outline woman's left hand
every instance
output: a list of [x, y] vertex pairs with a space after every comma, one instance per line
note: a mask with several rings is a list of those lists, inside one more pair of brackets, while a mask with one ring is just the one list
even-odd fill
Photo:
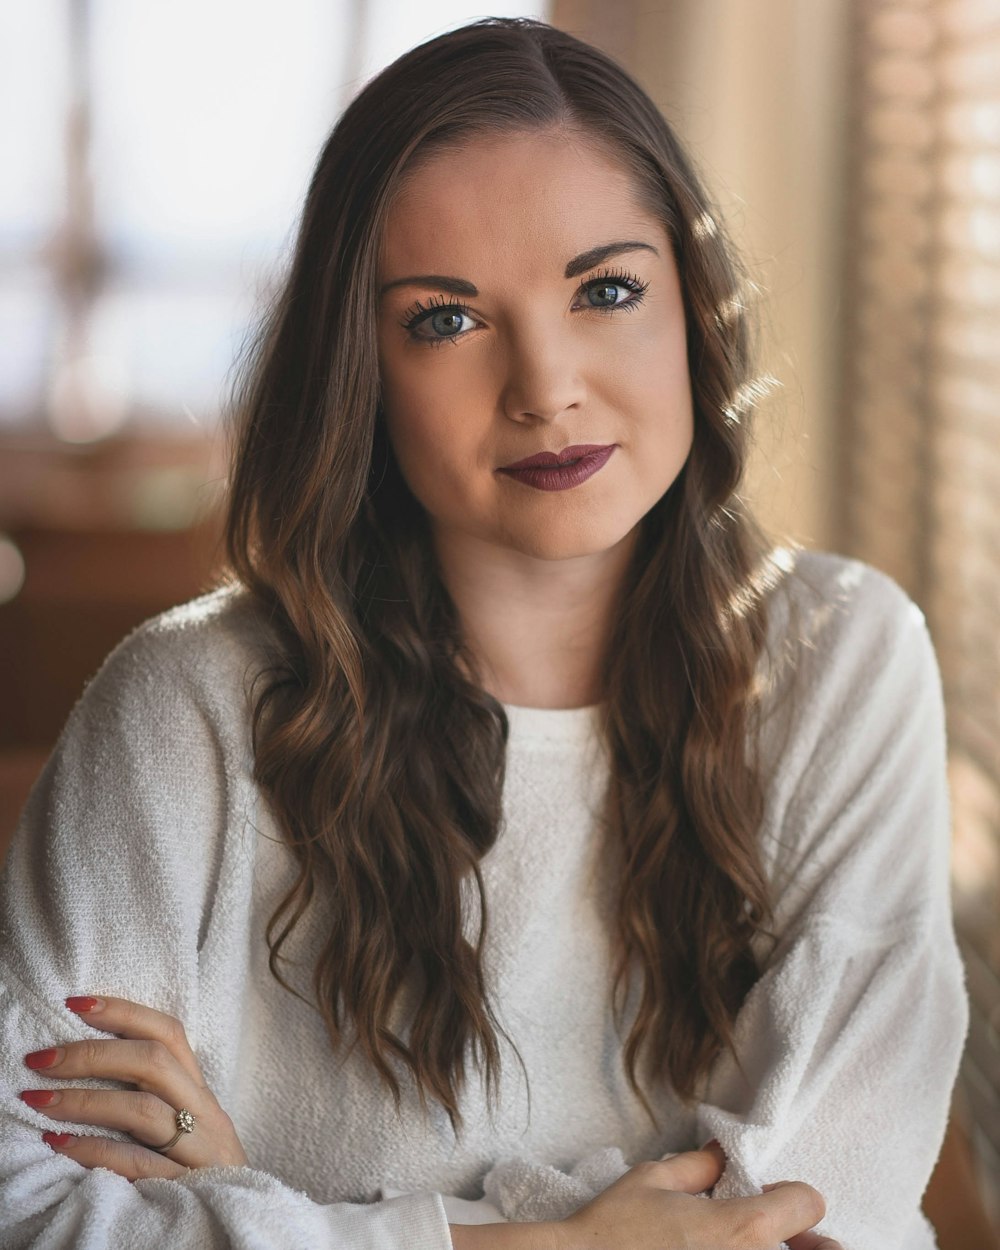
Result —
[[[230, 1119], [207, 1086], [180, 1022], [176, 1018], [122, 998], [68, 998], [65, 1004], [100, 1031], [117, 1034], [117, 1040], [96, 1038], [69, 1043], [25, 1056], [26, 1066], [58, 1080], [88, 1077], [119, 1080], [136, 1086], [134, 1091], [73, 1088], [23, 1091], [20, 1098], [53, 1119], [118, 1129], [130, 1134], [135, 1145], [95, 1135], [42, 1134], [50, 1146], [88, 1168], [103, 1167], [132, 1180], [156, 1177], [175, 1179], [195, 1167], [247, 1165], [247, 1158]], [[157, 1149], [174, 1139], [184, 1118], [177, 1114], [184, 1109], [194, 1117], [193, 1131], [182, 1131], [176, 1142], [162, 1154]]]

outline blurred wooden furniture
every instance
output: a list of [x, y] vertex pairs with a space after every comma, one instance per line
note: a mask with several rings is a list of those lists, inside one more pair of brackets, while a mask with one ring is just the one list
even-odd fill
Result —
[[923, 1201], [924, 1213], [935, 1229], [941, 1250], [1000, 1250], [1000, 1234], [992, 1227], [985, 1210], [974, 1171], [969, 1145], [960, 1116], [954, 1108], [942, 1149]]
[[[220, 448], [202, 436], [120, 436], [92, 446], [69, 446], [43, 433], [0, 434], [0, 624], [0, 804], [0, 852], [4, 851], [30, 786], [51, 751], [73, 705], [112, 648], [142, 621], [201, 592], [212, 578], [220, 534], [219, 495], [223, 472]], [[23, 561], [23, 583], [17, 587], [15, 564]]]

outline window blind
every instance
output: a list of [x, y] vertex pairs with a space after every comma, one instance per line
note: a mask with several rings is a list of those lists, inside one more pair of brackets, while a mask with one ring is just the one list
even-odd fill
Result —
[[841, 505], [846, 549], [894, 576], [924, 609], [940, 662], [947, 710], [953, 819], [953, 896], [971, 1000], [971, 1026], [956, 1097], [970, 1133], [980, 1179], [994, 1218], [1000, 1217], [1000, 2], [994, 0], [853, 0], [849, 181], [844, 233], [845, 302], [842, 371]]

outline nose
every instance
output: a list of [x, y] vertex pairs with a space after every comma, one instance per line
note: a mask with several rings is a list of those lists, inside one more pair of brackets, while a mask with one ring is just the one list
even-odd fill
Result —
[[546, 326], [536, 325], [508, 338], [500, 408], [509, 419], [520, 422], [552, 421], [568, 410], [581, 408], [585, 398], [585, 387], [579, 341], [574, 345], [570, 335], [554, 331], [551, 322]]

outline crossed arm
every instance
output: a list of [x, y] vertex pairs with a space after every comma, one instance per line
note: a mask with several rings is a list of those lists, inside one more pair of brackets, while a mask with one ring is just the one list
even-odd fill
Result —
[[[208, 1088], [182, 1025], [173, 1017], [121, 998], [81, 996], [66, 1003], [106, 1036], [47, 1048], [25, 1056], [26, 1068], [53, 1082], [47, 1088], [22, 1091], [21, 1099], [53, 1119], [122, 1130], [134, 1139], [129, 1144], [101, 1136], [47, 1132], [42, 1135], [50, 1147], [85, 1169], [105, 1168], [133, 1182], [152, 1179], [179, 1180], [197, 1168], [243, 1166], [249, 1164], [233, 1123]], [[713, 1203], [692, 1201], [717, 1183], [726, 1160], [720, 1146], [714, 1141], [709, 1147], [634, 1167], [567, 1220], [448, 1226], [454, 1250], [582, 1250], [595, 1245], [617, 1244], [632, 1250], [675, 1245], [690, 1250], [765, 1250], [784, 1240], [792, 1250], [843, 1250], [834, 1240], [806, 1231], [825, 1213], [822, 1197], [808, 1185], [795, 1182], [768, 1186], [760, 1196]], [[75, 1089], [72, 1080], [89, 1077], [127, 1082], [131, 1090]], [[178, 1108], [193, 1114], [193, 1127], [176, 1128]]]

